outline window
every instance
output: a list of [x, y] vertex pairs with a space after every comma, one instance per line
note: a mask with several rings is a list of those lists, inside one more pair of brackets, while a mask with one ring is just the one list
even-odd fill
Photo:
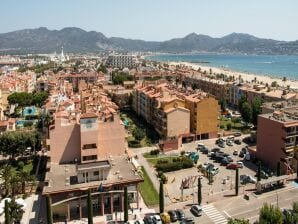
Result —
[[92, 128], [92, 120], [88, 119], [86, 122], [86, 128]]
[[83, 161], [94, 160], [98, 159], [97, 158], [97, 155], [92, 155], [90, 156], [83, 156]]
[[97, 145], [94, 143], [90, 144], [85, 144], [83, 145], [83, 149], [90, 149], [97, 148]]
[[98, 176], [99, 175], [99, 171], [94, 171], [93, 174], [94, 176]]

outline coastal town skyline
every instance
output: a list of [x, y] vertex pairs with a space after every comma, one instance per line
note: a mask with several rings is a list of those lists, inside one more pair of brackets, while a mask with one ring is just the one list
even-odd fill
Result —
[[[60, 29], [66, 27], [79, 27], [88, 31], [97, 31], [105, 33], [108, 37], [112, 36], [155, 41], [161, 41], [183, 36], [193, 32], [201, 34], [209, 35], [213, 37], [221, 37], [233, 32], [240, 33], [247, 33], [262, 38], [266, 38], [289, 41], [297, 40], [298, 34], [297, 30], [285, 25], [298, 20], [295, 10], [298, 6], [295, 1], [287, 0], [282, 3], [277, 1], [264, 1], [260, 2], [254, 1], [250, 2], [224, 1], [219, 2], [215, 1], [208, 2], [206, 1], [164, 1], [153, 4], [145, 1], [125, 1], [121, 2], [113, 1], [106, 2], [89, 0], [83, 4], [78, 1], [67, 1], [59, 2], [55, 1], [45, 2], [40, 2], [33, 0], [23, 2], [8, 1], [1, 3], [6, 10], [1, 13], [1, 17], [9, 19], [10, 23], [6, 23], [3, 18], [0, 23], [0, 33], [4, 33], [27, 28], [47, 27], [50, 29]], [[29, 9], [31, 13], [27, 13]]]

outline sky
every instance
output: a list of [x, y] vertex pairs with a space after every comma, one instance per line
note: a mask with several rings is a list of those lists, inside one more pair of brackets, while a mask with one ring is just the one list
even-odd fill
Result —
[[192, 32], [209, 35], [213, 37], [221, 37], [233, 32], [242, 33], [248, 33], [258, 37], [289, 41], [298, 39], [298, 15], [297, 11], [298, 7], [298, 0], [1, 0], [0, 21], [0, 33], [8, 32], [21, 29], [30, 28], [46, 27], [50, 29], [61, 29], [65, 27], [78, 27], [88, 31], [99, 31], [109, 37], [113, 36], [137, 39], [160, 41], [178, 37], [183, 37]]

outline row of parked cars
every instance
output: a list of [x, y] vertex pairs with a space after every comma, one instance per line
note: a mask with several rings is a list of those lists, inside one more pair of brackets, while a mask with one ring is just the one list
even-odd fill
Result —
[[[144, 217], [143, 222], [143, 223], [148, 224], [158, 224], [175, 222], [179, 221], [180, 224], [194, 224], [195, 222], [193, 217], [186, 217], [185, 214], [182, 209], [179, 209], [175, 210], [171, 210], [167, 212], [162, 213], [159, 215], [148, 215]], [[199, 210], [195, 208], [191, 207], [191, 212], [194, 214], [198, 214], [203, 211], [202, 210], [202, 209]], [[136, 223], [135, 221], [135, 224], [142, 224], [140, 223]]]

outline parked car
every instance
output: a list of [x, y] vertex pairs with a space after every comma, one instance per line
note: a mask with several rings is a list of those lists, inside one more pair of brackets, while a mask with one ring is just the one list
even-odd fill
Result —
[[170, 217], [171, 222], [176, 222], [178, 219], [176, 211], [172, 210], [171, 210], [169, 211], [168, 212], [168, 213]]
[[220, 152], [220, 148], [214, 148], [210, 151], [215, 153], [217, 152]]
[[187, 157], [189, 157], [192, 152], [190, 151], [186, 151], [184, 155]]
[[239, 168], [243, 168], [244, 166], [243, 162], [242, 161], [238, 161], [237, 164]]
[[206, 147], [205, 147], [200, 150], [203, 154], [208, 154], [209, 153], [209, 149]]
[[227, 166], [225, 165], [228, 165], [230, 163], [225, 157], [223, 160], [222, 158], [221, 165]]
[[225, 143], [229, 146], [233, 146], [233, 145], [232, 141], [227, 141], [227, 143]]
[[178, 221], [179, 220], [181, 220], [185, 218], [185, 214], [182, 209], [177, 209], [176, 212]]
[[144, 221], [142, 220], [138, 220], [133, 223], [135, 224], [144, 224]]
[[143, 220], [145, 224], [154, 224], [153, 217], [151, 216], [145, 216]]
[[248, 175], [240, 175], [240, 183], [242, 184], [253, 183], [253, 184], [257, 182], [256, 179]]
[[154, 215], [153, 214], [152, 219], [154, 223], [155, 224], [162, 224], [162, 223], [160, 215]]
[[225, 143], [224, 142], [220, 142], [218, 145], [219, 147], [224, 148], [225, 148]]
[[229, 163], [231, 164], [228, 164], [226, 168], [229, 169], [234, 169], [234, 170], [238, 168], [238, 164], [234, 163]]
[[167, 224], [171, 223], [171, 219], [169, 214], [166, 212], [164, 212], [160, 214], [160, 218], [161, 218], [163, 224]]
[[236, 155], [234, 156], [238, 155], [238, 151], [236, 150], [234, 150], [233, 153], [233, 155]]
[[202, 148], [205, 148], [205, 145], [202, 143], [198, 143], [197, 147], [200, 151]]
[[192, 205], [190, 210], [193, 215], [197, 216], [201, 216], [202, 214], [202, 208], [198, 205]]
[[235, 132], [234, 135], [236, 137], [240, 137], [242, 135], [241, 132]]
[[234, 161], [232, 157], [229, 155], [225, 157], [230, 163]]
[[230, 141], [233, 142], [234, 141], [234, 137], [232, 136], [228, 137], [227, 136], [226, 142]]
[[240, 145], [241, 143], [242, 142], [238, 139], [237, 138], [234, 142], [235, 144]]
[[211, 169], [211, 173], [213, 176], [219, 173], [219, 168], [218, 167], [214, 167]]
[[244, 151], [240, 151], [239, 156], [239, 157], [244, 158], [244, 157], [246, 153]]
[[180, 224], [194, 224], [195, 222], [193, 217], [187, 217], [183, 219], [180, 221]]

